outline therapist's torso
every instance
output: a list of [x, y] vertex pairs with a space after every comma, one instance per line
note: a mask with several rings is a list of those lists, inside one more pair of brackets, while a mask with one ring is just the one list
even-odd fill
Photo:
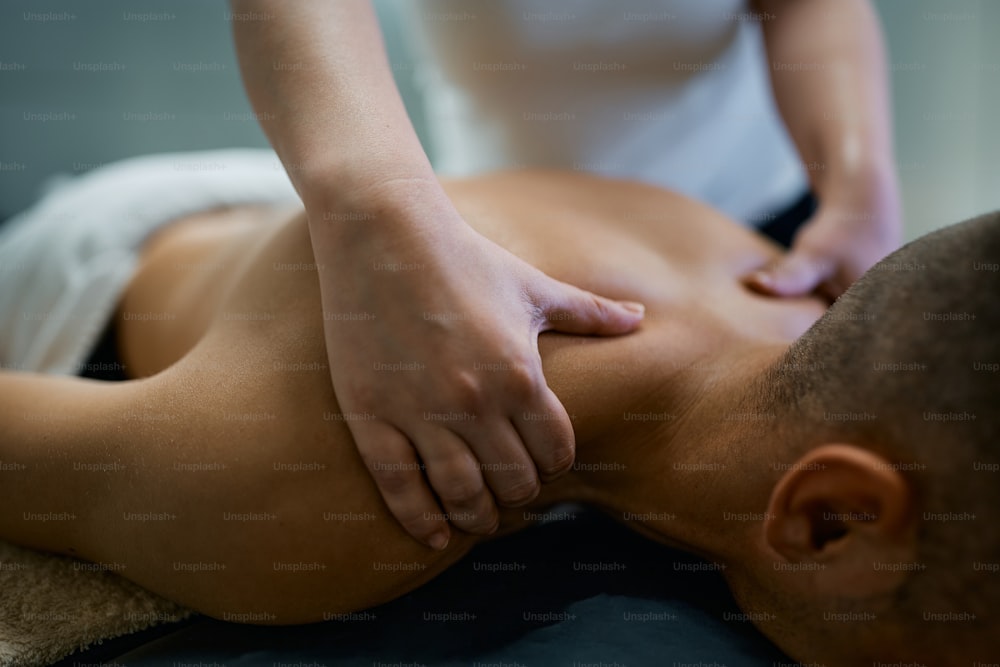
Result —
[[674, 189], [716, 206], [737, 219], [762, 224], [769, 213], [790, 203], [806, 189], [806, 178], [771, 98], [761, 32], [742, 0], [400, 0], [397, 5], [405, 29], [415, 34], [417, 83], [423, 90], [436, 169], [444, 175], [466, 175], [510, 167], [543, 166], [575, 169], [643, 181]]

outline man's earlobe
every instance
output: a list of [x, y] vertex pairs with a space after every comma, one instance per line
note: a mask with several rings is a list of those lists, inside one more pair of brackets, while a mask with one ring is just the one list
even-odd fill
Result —
[[918, 514], [914, 492], [899, 470], [883, 457], [859, 446], [832, 443], [813, 449], [791, 466], [772, 491], [764, 531], [764, 540], [776, 557], [775, 569], [780, 570], [779, 562], [809, 564], [808, 569], [800, 566], [796, 571], [812, 573], [813, 584], [831, 594], [862, 598], [891, 591], [904, 579], [910, 568], [897, 566], [902, 562], [912, 563], [916, 554], [916, 529]]

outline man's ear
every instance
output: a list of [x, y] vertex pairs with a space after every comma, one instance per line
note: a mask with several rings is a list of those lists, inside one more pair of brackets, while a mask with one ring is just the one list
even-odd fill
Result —
[[780, 557], [775, 561], [774, 570], [782, 570], [782, 561], [789, 570], [811, 573], [812, 585], [831, 595], [864, 598], [894, 590], [913, 568], [916, 549], [917, 504], [914, 492], [895, 466], [879, 455], [858, 446], [831, 443], [813, 449], [791, 466], [772, 491], [764, 531], [765, 543]]

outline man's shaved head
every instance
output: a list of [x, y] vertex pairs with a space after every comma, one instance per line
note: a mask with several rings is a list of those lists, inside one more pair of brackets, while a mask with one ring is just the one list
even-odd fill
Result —
[[[901, 474], [916, 501], [917, 556], [890, 599], [871, 600], [913, 655], [923, 655], [932, 663], [934, 650], [953, 657], [967, 648], [970, 660], [996, 657], [995, 612], [1000, 602], [1000, 449], [1000, 211], [936, 231], [905, 246], [871, 269], [764, 375], [760, 389], [763, 404], [756, 409], [778, 415], [780, 437], [792, 459], [826, 443], [846, 442], [876, 453]], [[863, 638], [865, 626], [816, 622], [814, 636], [844, 646], [847, 630]], [[850, 609], [857, 600], [815, 599], [821, 609]], [[884, 641], [885, 623], [881, 623], [872, 641]]]

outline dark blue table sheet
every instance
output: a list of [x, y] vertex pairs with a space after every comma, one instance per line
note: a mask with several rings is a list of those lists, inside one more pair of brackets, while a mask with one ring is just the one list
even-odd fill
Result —
[[751, 667], [793, 663], [743, 620], [721, 577], [709, 568], [698, 572], [696, 559], [646, 540], [597, 512], [570, 507], [571, 518], [539, 526], [477, 547], [468, 557], [428, 585], [393, 602], [346, 619], [305, 626], [266, 628], [237, 625], [201, 618], [128, 650], [117, 652], [114, 641], [63, 661], [68, 665], [107, 660], [131, 666], [282, 665], [287, 667], [380, 665], [494, 667], [640, 667], [646, 665], [677, 667]]

